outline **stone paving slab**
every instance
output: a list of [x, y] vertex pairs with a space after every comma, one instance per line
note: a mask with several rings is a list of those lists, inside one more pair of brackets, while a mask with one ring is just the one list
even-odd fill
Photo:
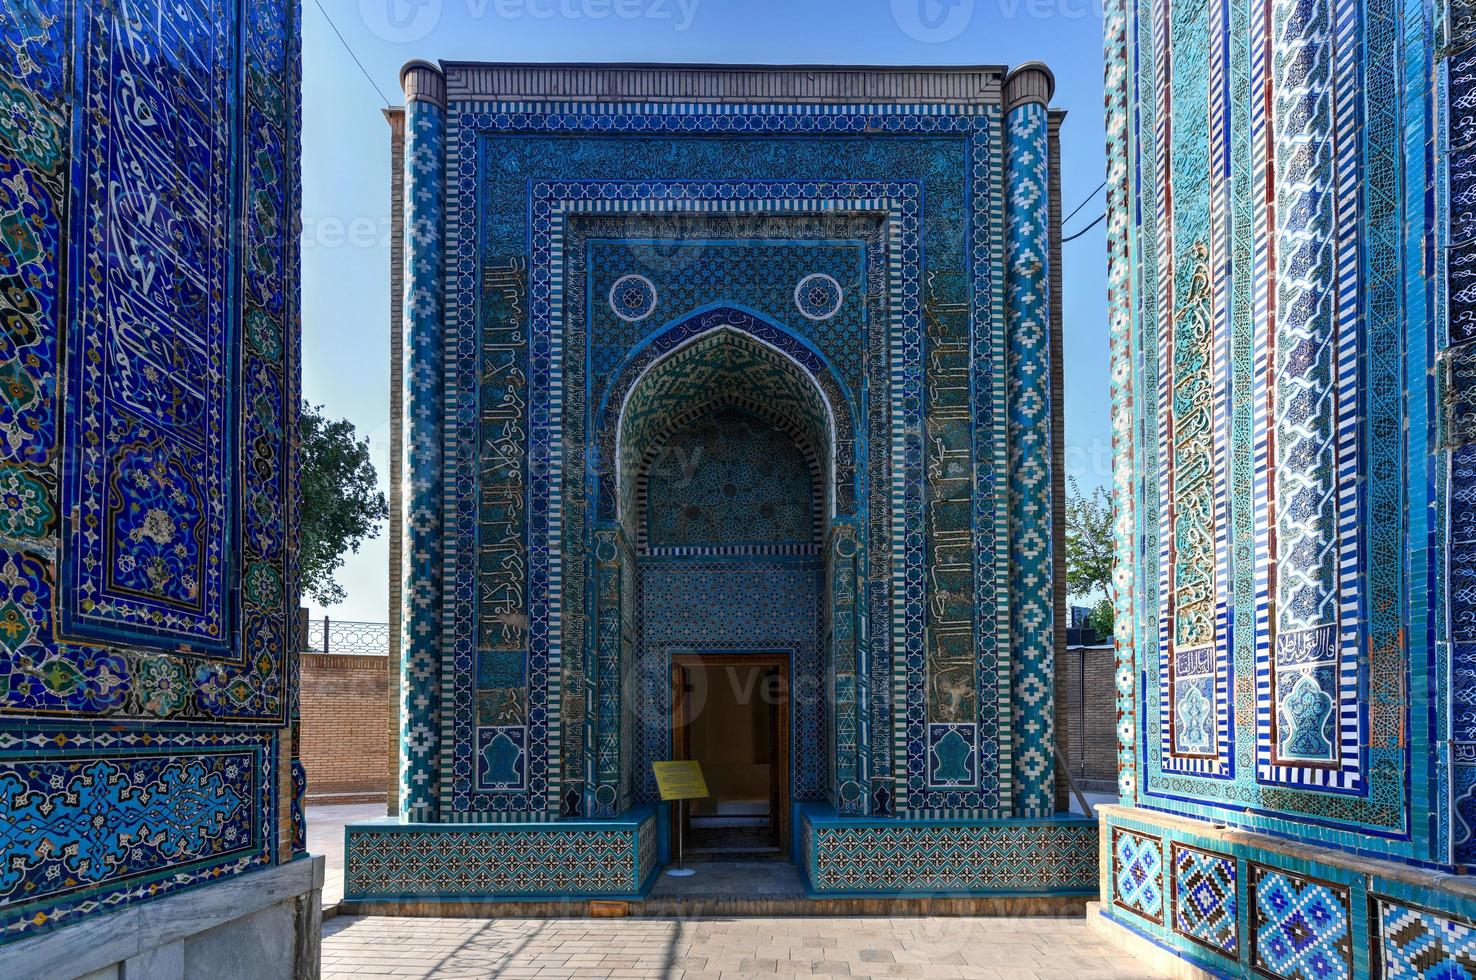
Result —
[[1163, 976], [1095, 935], [1081, 919], [1019, 918], [544, 919], [496, 919], [339, 917], [324, 923], [322, 977], [331, 978], [492, 977], [513, 980], [656, 978], [663, 980], [720, 980], [768, 976], [837, 977], [917, 977], [956, 980], [1135, 980]]
[[333, 908], [341, 901], [343, 892], [344, 864], [344, 828], [346, 824], [382, 816], [385, 812], [385, 803], [308, 806], [305, 811], [307, 831], [307, 844], [309, 853], [325, 856], [325, 879], [322, 894], [322, 905], [325, 910]]

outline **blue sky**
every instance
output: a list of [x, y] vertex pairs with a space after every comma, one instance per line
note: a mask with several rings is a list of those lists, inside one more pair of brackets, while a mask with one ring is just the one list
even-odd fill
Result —
[[[1097, 187], [1104, 173], [1100, 0], [531, 0], [303, 0], [303, 368], [305, 396], [369, 435], [383, 485], [388, 486], [388, 262], [389, 171], [388, 130], [374, 85], [398, 105], [398, 70], [407, 60], [596, 61], [836, 64], [1016, 64], [1033, 59], [1047, 62], [1058, 80], [1054, 105], [1069, 111], [1062, 135], [1062, 196], [1068, 212]], [[1064, 246], [1066, 429], [1067, 470], [1087, 488], [1108, 483], [1110, 459], [1104, 224]], [[339, 578], [349, 593], [346, 603], [327, 611], [336, 618], [384, 621], [387, 616], [387, 542], [383, 533], [349, 558]], [[1103, 210], [1100, 191], [1066, 226], [1067, 235], [1083, 227]], [[361, 61], [372, 84], [335, 36], [318, 1]]]

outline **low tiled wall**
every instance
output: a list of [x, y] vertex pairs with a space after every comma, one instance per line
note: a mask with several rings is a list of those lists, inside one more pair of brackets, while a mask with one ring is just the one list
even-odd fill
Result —
[[415, 824], [385, 818], [346, 826], [344, 899], [351, 902], [555, 900], [594, 898], [637, 898], [646, 890], [657, 867], [657, 829], [653, 808], [643, 807], [615, 820], [485, 824]]
[[938, 820], [839, 817], [828, 807], [806, 805], [798, 808], [799, 850], [808, 889], [813, 896], [873, 896], [1084, 895], [1095, 893], [1098, 878], [1097, 821], [1079, 816], [1037, 820]]
[[1476, 881], [1247, 832], [1132, 807], [1101, 806], [1101, 915], [1107, 922], [1122, 926], [1212, 974], [1337, 977], [1412, 977], [1458, 975], [1430, 971], [1444, 963], [1476, 964]]

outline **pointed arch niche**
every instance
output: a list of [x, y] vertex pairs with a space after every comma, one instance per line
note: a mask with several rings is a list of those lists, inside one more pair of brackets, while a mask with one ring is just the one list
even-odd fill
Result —
[[837, 803], [860, 792], [854, 785], [856, 738], [857, 605], [854, 584], [859, 552], [854, 517], [857, 469], [851, 397], [821, 354], [782, 327], [736, 307], [716, 307], [684, 317], [647, 340], [611, 379], [598, 409], [589, 485], [597, 488], [587, 609], [593, 628], [586, 655], [586, 813], [606, 817], [657, 798], [650, 762], [672, 757], [671, 657], [692, 654], [786, 654], [789, 660], [788, 794], [793, 800]]

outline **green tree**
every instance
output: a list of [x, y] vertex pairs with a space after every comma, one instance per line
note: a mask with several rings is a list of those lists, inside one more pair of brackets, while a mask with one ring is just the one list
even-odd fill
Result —
[[1113, 519], [1111, 495], [1105, 488], [1096, 488], [1089, 494], [1083, 492], [1075, 479], [1070, 477], [1066, 505], [1066, 523], [1065, 534], [1068, 592], [1077, 597], [1102, 596], [1093, 609], [1087, 623], [1101, 636], [1111, 635], [1113, 623], [1111, 595], [1114, 560]]
[[1112, 600], [1104, 597], [1092, 608], [1085, 621], [1087, 627], [1091, 629], [1099, 640], [1103, 640], [1112, 638], [1115, 621], [1115, 613]]
[[302, 591], [324, 606], [342, 602], [347, 593], [334, 577], [348, 551], [357, 553], [362, 542], [376, 536], [389, 511], [384, 495], [377, 490], [377, 474], [370, 455], [368, 438], [358, 439], [354, 427], [347, 419], [331, 420], [324, 416], [322, 407], [303, 401], [299, 427], [300, 435], [301, 542], [300, 559]]

